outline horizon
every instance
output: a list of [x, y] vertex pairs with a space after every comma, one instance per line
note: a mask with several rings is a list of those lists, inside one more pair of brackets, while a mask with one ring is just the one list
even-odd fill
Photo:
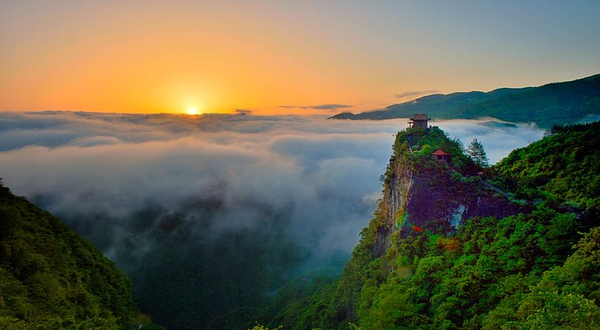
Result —
[[[318, 111], [309, 113], [305, 112], [299, 112], [275, 113], [263, 112], [259, 109], [233, 109], [227, 112], [209, 112], [211, 110], [201, 111], [197, 108], [183, 108], [176, 112], [160, 111], [155, 112], [123, 111], [124, 112], [107, 110], [63, 109], [19, 110], [0, 110], [0, 112], [4, 112], [41, 113], [46, 112], [50, 113], [57, 112], [89, 113], [106, 114], [141, 115], [147, 114], [160, 115], [204, 116], [209, 115], [242, 115], [265, 116], [305, 116], [328, 117], [336, 114], [347, 113], [358, 114], [358, 113], [384, 110], [390, 106], [411, 102], [430, 96], [437, 95], [449, 95], [459, 93], [481, 92], [486, 93], [502, 89], [514, 89], [533, 88], [553, 84], [581, 80], [600, 75], [600, 73], [597, 73], [567, 81], [554, 81], [535, 86], [524, 86], [516, 87], [508, 86], [498, 87], [483, 91], [479, 90], [473, 90], [453, 91], [445, 93], [437, 91], [433, 91], [429, 94], [420, 94], [402, 101], [397, 102], [386, 105], [380, 108], [367, 109], [355, 111], [349, 110], [344, 110], [344, 107], [338, 108], [333, 108], [331, 112]], [[321, 107], [326, 105], [316, 105], [312, 106], [298, 106], [303, 109]], [[503, 121], [501, 118], [489, 117], [499, 121]], [[289, 108], [289, 106], [284, 106], [280, 108]], [[398, 118], [410, 118], [408, 117], [395, 117]], [[378, 119], [381, 120], [390, 120], [388, 119]], [[486, 119], [485, 116], [480, 119]]]
[[444, 2], [418, 3], [383, 1], [365, 4], [358, 1], [304, 2], [245, 1], [196, 3], [183, 0], [154, 2], [77, 1], [61, 0], [52, 2], [7, 0], [0, 4], [0, 48], [0, 111], [74, 111], [120, 113], [232, 113], [249, 110], [258, 115], [355, 113], [378, 109], [431, 94], [527, 87], [583, 78], [600, 72], [600, 35], [600, 23], [593, 14], [600, 11], [600, 3], [593, 1], [566, 3], [558, 1], [534, 1], [524, 4], [514, 1], [495, 3]]

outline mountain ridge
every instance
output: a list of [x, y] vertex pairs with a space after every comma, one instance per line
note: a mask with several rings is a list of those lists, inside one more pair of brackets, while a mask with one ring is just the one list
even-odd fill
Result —
[[397, 118], [407, 118], [416, 113], [426, 113], [435, 119], [475, 119], [488, 116], [511, 122], [533, 122], [544, 128], [549, 128], [553, 125], [574, 123], [583, 120], [589, 115], [600, 115], [600, 73], [586, 77], [570, 81], [549, 83], [538, 87], [509, 88], [505, 87], [486, 92], [477, 91], [427, 95], [414, 100], [388, 106], [384, 109], [365, 112], [354, 114], [346, 112], [334, 115], [330, 119], [342, 119], [359, 120], [363, 119], [378, 120]]

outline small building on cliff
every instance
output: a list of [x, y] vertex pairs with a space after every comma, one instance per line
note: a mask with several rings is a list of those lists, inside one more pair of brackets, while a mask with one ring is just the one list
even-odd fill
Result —
[[439, 149], [432, 153], [432, 155], [435, 159], [439, 161], [443, 161], [447, 162], [450, 161], [450, 154], [446, 152], [441, 149]]
[[420, 128], [427, 129], [428, 127], [428, 115], [426, 114], [414, 114], [412, 118], [411, 117], [408, 123], [409, 124], [409, 128]]

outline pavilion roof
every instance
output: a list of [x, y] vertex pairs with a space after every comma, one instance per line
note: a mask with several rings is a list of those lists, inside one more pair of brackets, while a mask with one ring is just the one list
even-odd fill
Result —
[[412, 118], [410, 119], [415, 120], [428, 120], [428, 115], [426, 114], [414, 114]]
[[437, 156], [439, 155], [440, 156], [446, 155], [450, 155], [450, 154], [446, 152], [441, 149], [437, 149], [436, 151], [431, 154]]

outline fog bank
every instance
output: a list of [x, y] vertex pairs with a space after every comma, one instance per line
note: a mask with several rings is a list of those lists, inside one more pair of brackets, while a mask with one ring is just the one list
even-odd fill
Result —
[[[369, 222], [381, 190], [379, 179], [388, 162], [395, 133], [406, 127], [406, 119], [379, 121], [339, 121], [316, 117], [229, 115], [184, 116], [170, 115], [134, 115], [58, 112], [38, 113], [0, 113], [0, 175], [8, 187], [62, 218], [69, 225], [88, 238], [132, 277], [139, 306], [172, 328], [197, 328], [224, 311], [259, 302], [290, 277], [329, 265], [338, 270], [358, 240], [360, 230]], [[483, 143], [492, 162], [496, 162], [510, 151], [540, 138], [544, 132], [532, 126], [508, 125], [491, 121], [453, 121], [432, 122], [467, 145], [475, 136]], [[165, 304], [180, 304], [166, 309]]]

